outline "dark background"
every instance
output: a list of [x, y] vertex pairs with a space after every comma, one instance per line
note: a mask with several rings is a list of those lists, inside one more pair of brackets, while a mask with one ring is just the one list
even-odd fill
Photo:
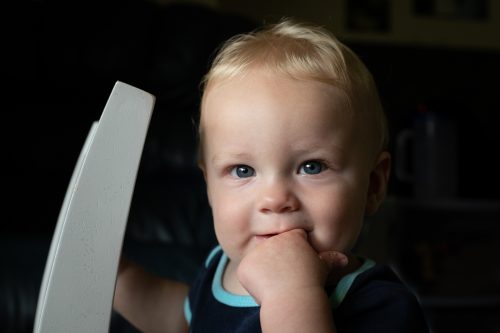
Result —
[[[94, 1], [77, 3], [69, 1], [11, 1], [0, 5], [1, 153], [2, 217], [0, 221], [0, 257], [3, 263], [0, 283], [0, 330], [7, 332], [31, 332], [38, 289], [55, 223], [75, 162], [92, 122], [98, 119], [115, 82], [119, 80], [153, 93], [157, 99], [138, 176], [125, 242], [125, 251], [154, 270], [189, 281], [206, 252], [215, 243], [201, 176], [195, 165], [196, 151], [195, 119], [199, 102], [199, 82], [216, 47], [231, 35], [253, 29], [259, 22], [232, 12], [219, 11], [195, 5], [163, 5], [140, 0]], [[362, 59], [375, 76], [391, 128], [390, 150], [394, 155], [396, 138], [403, 129], [411, 127], [423, 106], [435, 113], [444, 114], [457, 124], [458, 172], [456, 196], [430, 200], [415, 200], [412, 184], [391, 177], [388, 200], [376, 222], [370, 232], [384, 242], [359, 247], [366, 253], [391, 264], [419, 295], [435, 332], [477, 330], [485, 332], [499, 331], [500, 325], [495, 315], [500, 308], [500, 267], [495, 259], [498, 253], [500, 217], [500, 163], [498, 158], [500, 107], [497, 90], [500, 73], [500, 50], [432, 45], [363, 42], [346, 42]], [[113, 329], [117, 331], [131, 330], [114, 316]], [[170, 258], [173, 269], [165, 271], [158, 259]], [[458, 327], [455, 323], [458, 314], [462, 320]]]

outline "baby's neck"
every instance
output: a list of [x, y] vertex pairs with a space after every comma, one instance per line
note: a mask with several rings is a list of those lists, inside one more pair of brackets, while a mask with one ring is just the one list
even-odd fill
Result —
[[242, 286], [237, 277], [237, 270], [238, 266], [235, 262], [228, 258], [228, 262], [224, 270], [222, 281], [223, 288], [227, 291], [233, 294], [240, 295], [250, 295], [243, 286]]

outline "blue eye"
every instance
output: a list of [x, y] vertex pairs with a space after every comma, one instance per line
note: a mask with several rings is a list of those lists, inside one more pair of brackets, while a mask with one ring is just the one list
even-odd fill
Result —
[[255, 172], [255, 171], [252, 167], [245, 165], [238, 165], [231, 170], [231, 174], [236, 177], [241, 178], [246, 178], [254, 176]]
[[316, 161], [307, 161], [300, 166], [299, 173], [302, 174], [309, 174], [311, 175], [318, 174], [324, 170], [324, 164], [320, 162]]

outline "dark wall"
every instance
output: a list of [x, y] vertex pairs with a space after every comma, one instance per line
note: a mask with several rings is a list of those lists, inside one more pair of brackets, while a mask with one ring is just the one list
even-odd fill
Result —
[[[423, 105], [430, 111], [444, 115], [456, 123], [457, 135], [458, 157], [458, 180], [457, 197], [462, 198], [487, 199], [500, 199], [498, 189], [500, 185], [500, 176], [497, 171], [500, 167], [500, 161], [495, 157], [497, 148], [500, 144], [500, 132], [498, 128], [500, 121], [500, 101], [497, 97], [497, 82], [500, 75], [500, 51], [460, 49], [382, 44], [352, 44], [351, 46], [360, 56], [375, 76], [383, 103], [389, 118], [391, 139], [390, 150], [394, 154], [398, 134], [404, 129], [411, 127]], [[402, 196], [412, 196], [411, 184], [399, 181], [393, 171], [389, 193]]]
[[160, 6], [148, 1], [125, 0], [121, 1], [27, 1], [2, 4], [0, 25], [2, 47], [0, 72], [3, 85], [1, 92], [2, 108], [1, 150], [3, 206], [3, 216], [0, 226], [1, 232], [28, 233], [51, 233], [75, 162], [92, 122], [98, 119], [115, 82], [120, 80], [154, 94], [157, 98], [140, 173], [148, 172], [172, 163], [192, 165], [195, 143], [195, 131], [192, 121], [198, 109], [200, 79], [207, 69], [209, 58], [219, 44], [230, 36], [253, 28], [253, 23], [241, 17], [217, 13], [207, 8], [191, 5]]

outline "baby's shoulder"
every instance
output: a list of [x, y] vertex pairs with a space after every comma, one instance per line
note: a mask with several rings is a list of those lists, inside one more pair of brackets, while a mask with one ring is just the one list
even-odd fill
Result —
[[403, 299], [411, 302], [416, 301], [416, 297], [407, 284], [402, 281], [394, 271], [388, 265], [382, 264], [377, 264], [358, 275], [355, 280], [354, 280], [350, 289], [345, 298], [354, 297], [361, 297], [366, 300], [374, 299], [375, 300], [387, 299], [393, 298], [394, 300]]
[[343, 322], [341, 318], [357, 318], [356, 323], [349, 322], [349, 325], [360, 326], [358, 330], [354, 330], [354, 332], [365, 332], [364, 328], [371, 328], [371, 333], [376, 326], [376, 332], [429, 332], [422, 308], [416, 296], [408, 285], [403, 282], [389, 266], [377, 264], [357, 276], [342, 303], [336, 310], [336, 323], [341, 326], [347, 324], [347, 322]]

